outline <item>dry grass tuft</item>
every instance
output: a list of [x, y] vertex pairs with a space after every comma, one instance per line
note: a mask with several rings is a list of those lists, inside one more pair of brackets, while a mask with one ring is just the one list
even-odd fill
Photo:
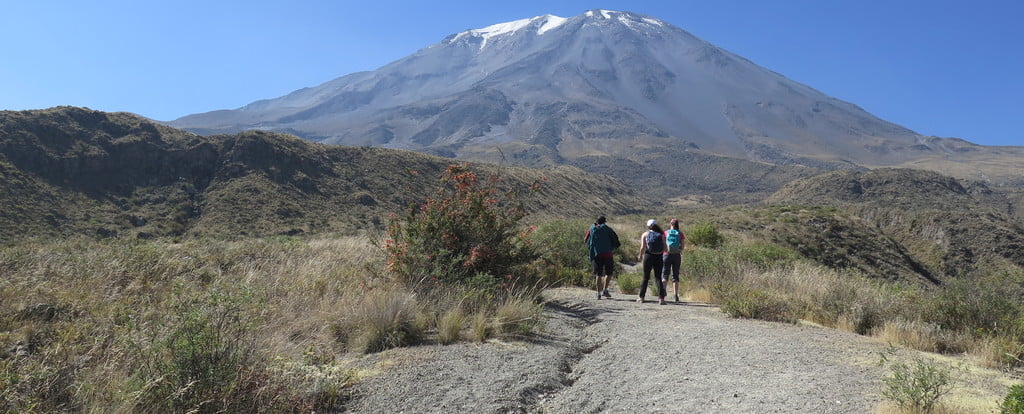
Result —
[[438, 322], [438, 342], [442, 344], [450, 344], [460, 341], [462, 336], [461, 333], [466, 324], [467, 318], [464, 311], [461, 307], [454, 307], [445, 313]]
[[530, 335], [541, 322], [542, 306], [524, 295], [512, 295], [505, 300], [496, 310], [494, 320], [495, 330], [504, 337], [520, 337]]
[[886, 343], [896, 344], [927, 352], [938, 352], [940, 340], [938, 338], [940, 328], [933, 324], [928, 324], [918, 321], [909, 321], [902, 319], [895, 319], [884, 322], [882, 326], [872, 330], [872, 336]]
[[472, 318], [471, 327], [473, 340], [480, 342], [485, 342], [490, 337], [492, 330], [486, 311], [481, 310]]

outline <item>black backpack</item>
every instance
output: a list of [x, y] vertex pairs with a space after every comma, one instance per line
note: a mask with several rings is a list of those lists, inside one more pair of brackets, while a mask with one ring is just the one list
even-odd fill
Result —
[[653, 254], [659, 254], [665, 251], [665, 247], [664, 238], [662, 237], [662, 233], [653, 231], [648, 231], [646, 238], [647, 252]]

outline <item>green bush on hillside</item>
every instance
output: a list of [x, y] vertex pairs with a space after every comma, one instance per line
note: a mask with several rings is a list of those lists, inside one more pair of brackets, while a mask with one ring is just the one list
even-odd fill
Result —
[[687, 233], [686, 231], [687, 240], [695, 245], [714, 249], [722, 245], [724, 241], [724, 236], [720, 233], [715, 225], [709, 222], [702, 222], [693, 225]]
[[967, 278], [957, 278], [950, 280], [938, 294], [929, 302], [924, 310], [925, 318], [938, 324], [948, 330], [965, 332], [975, 337], [1002, 336], [1024, 341], [1024, 305], [1019, 300], [1024, 297], [1024, 285], [1019, 278], [1008, 274], [993, 274], [974, 280]]
[[915, 358], [912, 364], [901, 362], [892, 362], [888, 360], [886, 355], [882, 354], [882, 364], [890, 363], [890, 374], [883, 379], [885, 387], [881, 394], [902, 409], [914, 410], [914, 412], [931, 413], [936, 406], [939, 399], [950, 392], [952, 387], [952, 373], [950, 368], [943, 368], [919, 358]]
[[587, 246], [583, 239], [586, 230], [590, 224], [583, 220], [552, 220], [539, 225], [530, 237], [534, 246], [538, 247], [541, 270], [553, 285], [588, 286], [593, 283]]

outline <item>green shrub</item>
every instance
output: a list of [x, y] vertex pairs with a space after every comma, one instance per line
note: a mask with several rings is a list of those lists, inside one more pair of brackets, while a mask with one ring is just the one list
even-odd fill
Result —
[[1000, 405], [1000, 414], [1024, 414], [1024, 385], [1017, 384], [1010, 387], [1007, 394]]
[[885, 354], [882, 354], [882, 364], [890, 363], [890, 374], [883, 379], [884, 387], [882, 395], [902, 409], [910, 409], [929, 414], [936, 406], [939, 399], [950, 392], [952, 376], [950, 368], [942, 368], [916, 357], [911, 364], [900, 362], [890, 362]]
[[688, 241], [695, 245], [715, 249], [722, 245], [724, 241], [724, 237], [713, 223], [707, 222], [695, 223], [685, 234]]
[[530, 237], [534, 246], [539, 246], [539, 254], [544, 272], [562, 285], [574, 285], [581, 286], [580, 282], [587, 283], [581, 276], [591, 275], [588, 249], [583, 240], [583, 235], [590, 224], [584, 220], [553, 220], [539, 225]]
[[619, 291], [624, 294], [637, 294], [642, 280], [642, 274], [637, 272], [625, 272], [618, 274], [615, 280], [617, 284]]
[[251, 290], [230, 291], [216, 288], [200, 293], [192, 292], [180, 284], [175, 290], [171, 312], [159, 326], [174, 327], [167, 336], [157, 340], [153, 346], [142, 345], [146, 363], [138, 368], [141, 399], [138, 405], [145, 410], [206, 413], [213, 412], [248, 410], [266, 401], [248, 393], [258, 393], [262, 384], [253, 382], [251, 378], [263, 376], [266, 369], [259, 360], [253, 332], [257, 320], [252, 319], [252, 315], [259, 315], [257, 302]]
[[699, 281], [719, 281], [727, 275], [732, 278], [731, 274], [736, 272], [736, 261], [730, 261], [728, 256], [719, 251], [701, 247], [684, 251], [681, 258], [681, 274]]
[[792, 314], [790, 306], [785, 300], [765, 291], [731, 283], [719, 283], [713, 287], [712, 292], [722, 311], [731, 316], [743, 318], [793, 323], [797, 320]]
[[925, 304], [924, 312], [925, 318], [938, 324], [948, 330], [965, 332], [975, 337], [1003, 336], [1020, 339], [1024, 339], [1023, 325], [1024, 317], [1024, 305], [1021, 301], [1024, 296], [1024, 291], [1019, 282], [995, 275], [976, 279], [966, 277], [951, 279], [931, 301]]
[[538, 256], [527, 234], [520, 226], [520, 221], [526, 214], [518, 199], [519, 193], [512, 191], [500, 193], [497, 188], [498, 177], [491, 177], [483, 182], [464, 165], [450, 165], [441, 179], [443, 186], [435, 196], [427, 198], [423, 204], [410, 209], [402, 217], [392, 216], [388, 226], [388, 237], [383, 246], [388, 259], [388, 270], [409, 286], [420, 287], [438, 287], [449, 284], [462, 284], [480, 275], [490, 275], [489, 288], [508, 287], [517, 282], [526, 285], [534, 284], [530, 275], [526, 266]]
[[791, 264], [801, 256], [798, 253], [792, 250], [772, 244], [757, 242], [750, 244], [746, 244], [736, 247], [731, 253], [737, 260], [754, 265], [762, 269], [766, 269], [775, 266], [783, 266]]

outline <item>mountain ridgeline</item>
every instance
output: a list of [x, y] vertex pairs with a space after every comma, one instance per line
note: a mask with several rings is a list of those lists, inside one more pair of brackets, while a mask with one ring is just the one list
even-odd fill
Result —
[[[634, 186], [650, 188], [656, 197], [670, 197], [696, 194], [717, 198], [726, 193], [735, 198], [718, 201], [752, 201], [770, 194], [787, 181], [823, 170], [887, 166], [907, 166], [930, 169], [969, 179], [986, 179], [997, 184], [1024, 185], [1024, 147], [982, 147], [962, 140], [924, 136], [876, 117], [855, 105], [829, 96], [700, 39], [660, 19], [635, 13], [594, 10], [569, 18], [546, 15], [456, 33], [409, 56], [372, 71], [354, 73], [277, 98], [257, 101], [237, 109], [189, 115], [168, 124], [201, 134], [232, 133], [249, 129], [275, 130], [326, 143], [402, 148], [455, 158], [498, 161], [528, 166], [572, 165], [588, 171], [617, 176]], [[687, 162], [667, 169], [664, 159], [681, 157]]]
[[[276, 133], [254, 131], [205, 137], [164, 126], [131, 114], [102, 112], [66, 107], [44, 110], [0, 113], [0, 198], [5, 206], [0, 212], [0, 240], [79, 234], [142, 237], [186, 235], [263, 235], [379, 229], [387, 212], [398, 212], [438, 190], [441, 173], [449, 165], [459, 161], [406, 151], [363, 147], [327, 146]], [[474, 164], [470, 167], [483, 174], [502, 176], [501, 186], [524, 189], [538, 179], [547, 179], [536, 197], [524, 200], [536, 217], [556, 212], [590, 216], [610, 211], [629, 212], [645, 204], [617, 179], [589, 174], [569, 167], [541, 170]]]
[[[0, 241], [80, 235], [99, 237], [259, 236], [374, 231], [384, 227], [387, 214], [400, 212], [437, 190], [443, 169], [459, 160], [401, 150], [317, 144], [285, 134], [257, 131], [203, 137], [124, 113], [106, 113], [69, 106], [43, 110], [0, 113]], [[653, 179], [640, 187], [628, 186], [618, 179], [567, 166], [539, 169], [470, 163], [477, 173], [502, 176], [502, 188], [525, 188], [538, 180], [546, 180], [541, 189], [525, 200], [532, 221], [603, 214], [618, 215], [674, 210], [688, 223], [704, 219], [757, 239], [790, 248], [808, 258], [836, 268], [855, 268], [873, 277], [934, 284], [985, 266], [1024, 268], [1024, 230], [1015, 193], [977, 181], [961, 180], [931, 172], [910, 169], [842, 170], [779, 182], [780, 190], [758, 200], [761, 205], [709, 208], [693, 198], [661, 199], [646, 189], [665, 184]], [[720, 165], [690, 165], [702, 174], [734, 177], [740, 183], [745, 172]], [[609, 164], [608, 168], [629, 176], [631, 168], [658, 170], [668, 165]], [[681, 154], [673, 160], [697, 163]], [[745, 183], [756, 190], [757, 181]]]

